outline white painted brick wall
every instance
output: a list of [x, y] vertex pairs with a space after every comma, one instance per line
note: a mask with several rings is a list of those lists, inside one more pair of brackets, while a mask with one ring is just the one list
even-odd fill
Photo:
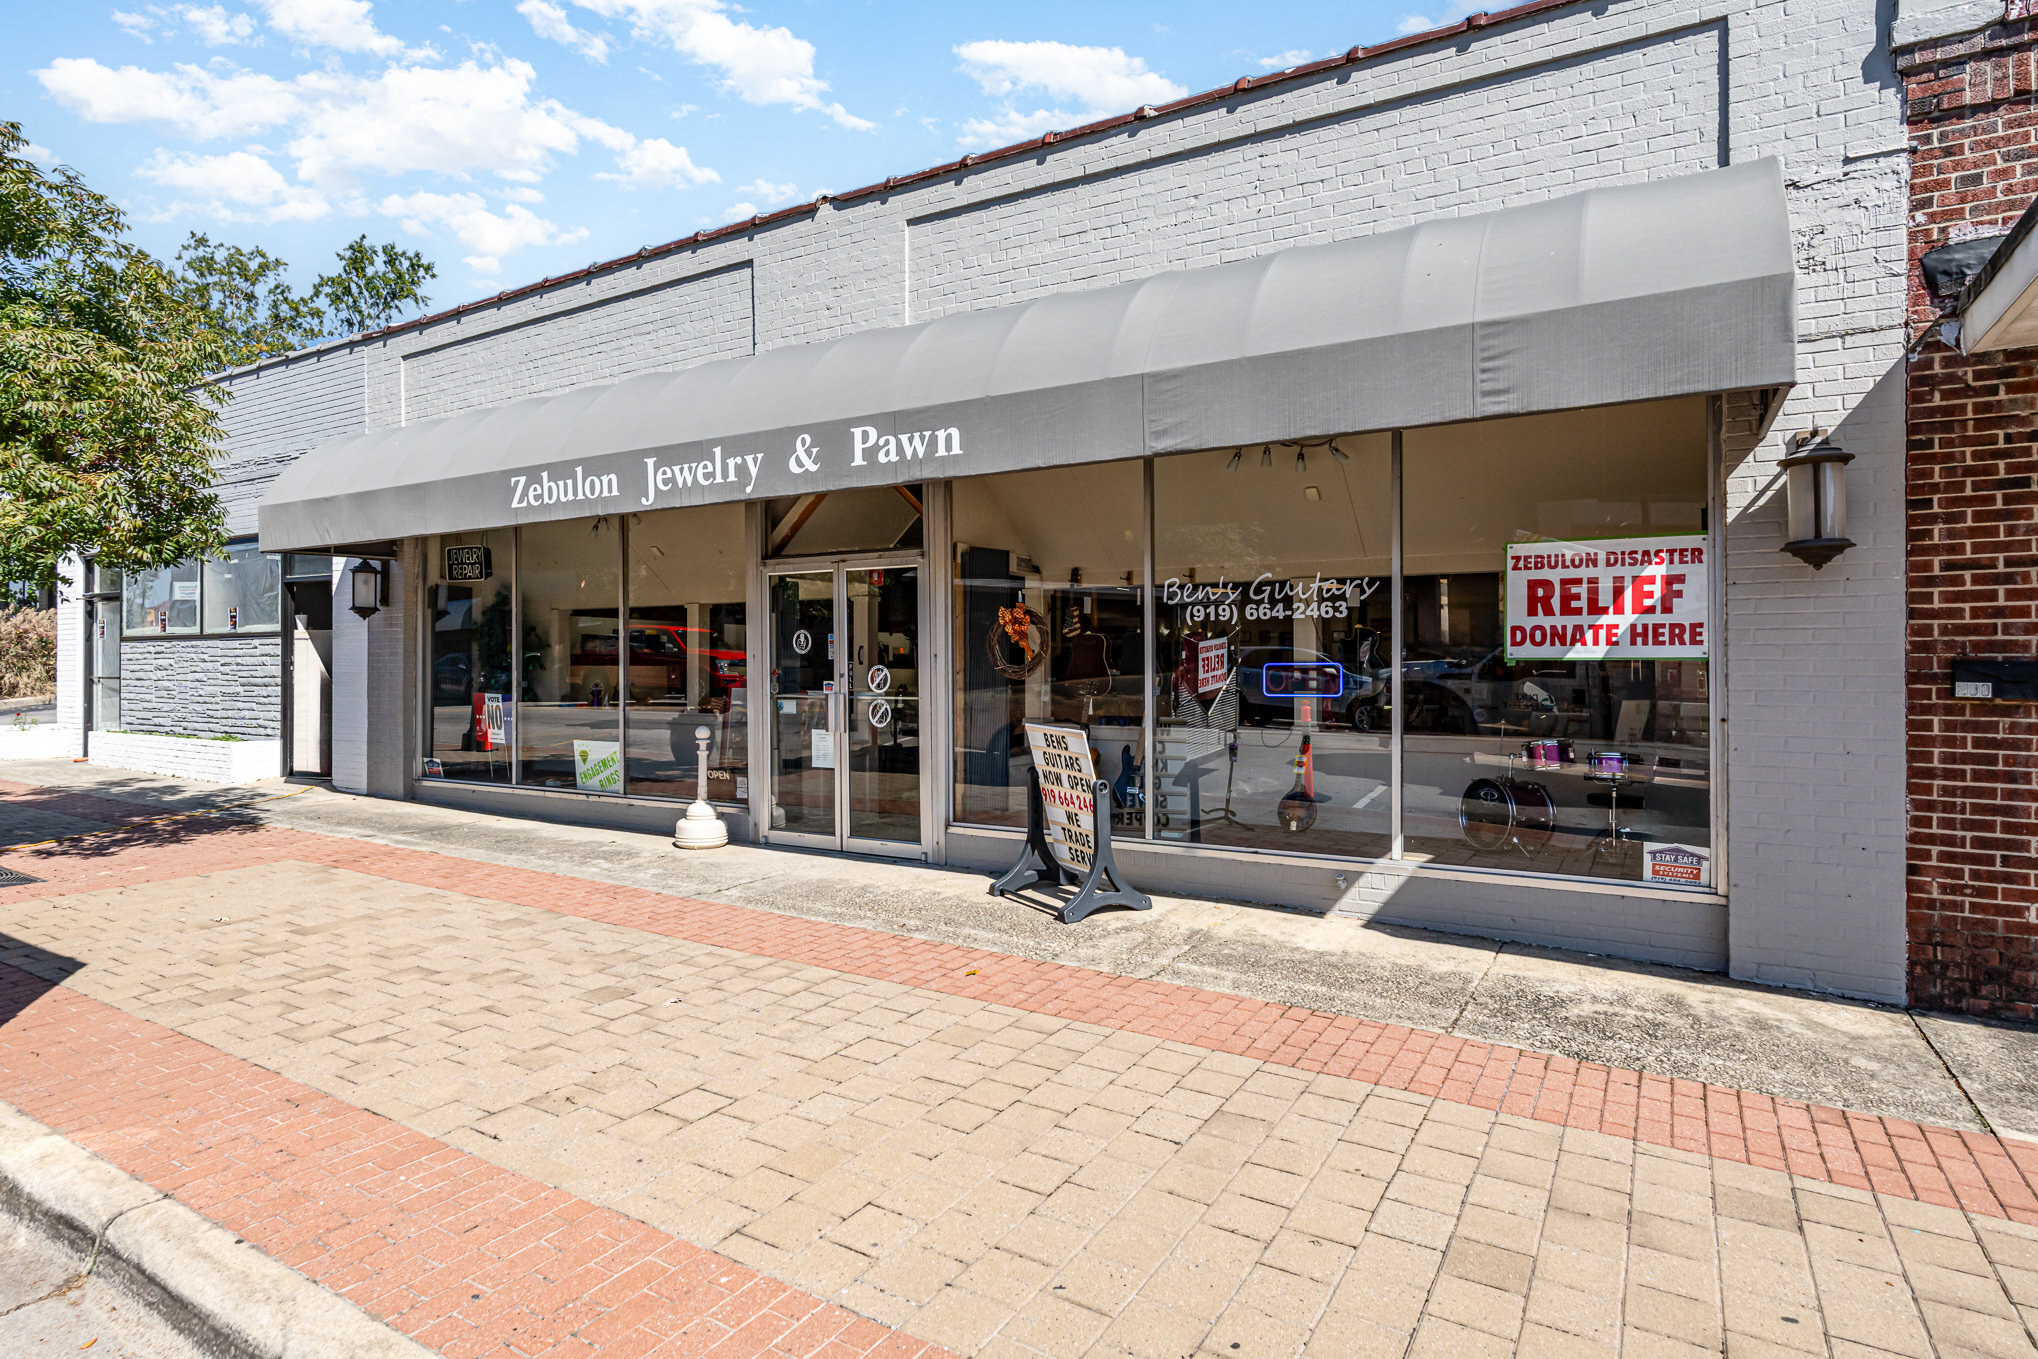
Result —
[[[398, 334], [236, 378], [236, 391], [282, 388], [234, 412], [234, 494], [249, 504], [277, 460], [344, 432], [720, 355], [815, 340], [1064, 288], [1087, 287], [1611, 183], [1671, 175], [1774, 153], [1784, 159], [1800, 266], [1801, 378], [1766, 441], [1733, 449], [1727, 477], [1730, 963], [1736, 974], [1898, 1000], [1902, 986], [1901, 402], [1890, 385], [1900, 371], [1904, 262], [1902, 120], [1879, 9], [1863, 0], [1618, 0], [1559, 12], [852, 202]], [[405, 757], [385, 744], [412, 722], [414, 654], [386, 613], [365, 627], [342, 610], [335, 625], [335, 761], [341, 787], [377, 786]], [[1774, 464], [1789, 431], [1835, 425], [1857, 460], [1849, 500], [1857, 548], [1818, 574], [1780, 553]]]

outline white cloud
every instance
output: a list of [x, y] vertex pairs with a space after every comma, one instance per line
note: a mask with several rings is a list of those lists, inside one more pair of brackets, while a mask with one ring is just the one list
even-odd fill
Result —
[[256, 0], [268, 17], [269, 26], [283, 36], [310, 47], [322, 47], [344, 52], [362, 52], [380, 56], [395, 56], [404, 49], [401, 41], [380, 31], [375, 25], [369, 0]]
[[731, 205], [725, 216], [731, 221], [743, 221], [760, 214], [761, 210], [754, 202], [740, 201]]
[[582, 137], [597, 128], [627, 136], [550, 101], [534, 104], [529, 97], [535, 73], [526, 62], [507, 60], [485, 67], [469, 60], [456, 67], [393, 67], [370, 79], [313, 75], [299, 78], [318, 87], [296, 135], [287, 145], [302, 180], [319, 184], [346, 184], [361, 176], [421, 172], [461, 175], [486, 172], [511, 181], [534, 182], [550, 169], [555, 155], [574, 153]]
[[1412, 12], [1404, 14], [1396, 26], [1396, 33], [1406, 35], [1428, 31], [1455, 23], [1473, 12], [1473, 6], [1460, 0], [1449, 0], [1446, 4], [1433, 15], [1426, 15]]
[[577, 5], [606, 18], [629, 20], [634, 36], [666, 42], [687, 59], [719, 71], [724, 87], [753, 105], [782, 105], [822, 113], [842, 126], [856, 130], [872, 130], [875, 124], [849, 113], [841, 104], [824, 99], [830, 86], [813, 74], [814, 46], [782, 26], [760, 27], [730, 18], [725, 0], [574, 0]]
[[114, 10], [111, 15], [114, 22], [132, 37], [136, 37], [145, 43], [152, 43], [151, 35], [156, 27], [156, 20], [147, 14]]
[[479, 193], [446, 194], [418, 192], [407, 195], [386, 197], [376, 206], [379, 213], [397, 219], [405, 230], [418, 234], [435, 234], [435, 228], [449, 231], [471, 252], [464, 261], [479, 273], [494, 274], [500, 270], [501, 257], [527, 247], [568, 245], [587, 236], [586, 228], [560, 229], [521, 204], [511, 203], [500, 213], [492, 211]]
[[185, 5], [178, 8], [176, 12], [201, 42], [208, 46], [238, 45], [247, 42], [253, 34], [255, 24], [252, 16], [244, 12], [229, 14], [222, 5], [215, 4], [207, 7]]
[[711, 168], [699, 167], [693, 163], [687, 150], [661, 138], [650, 138], [622, 150], [616, 159], [621, 173], [599, 173], [594, 178], [614, 182], [627, 189], [651, 189], [688, 187], [699, 184], [720, 182], [720, 175]]
[[1270, 57], [1258, 58], [1258, 65], [1263, 69], [1285, 69], [1305, 63], [1313, 59], [1314, 53], [1307, 49], [1292, 49]]
[[159, 149], [153, 159], [137, 168], [137, 174], [184, 196], [163, 215], [170, 216], [195, 208], [227, 220], [316, 220], [331, 211], [326, 197], [314, 189], [290, 184], [270, 162], [247, 150], [212, 156], [169, 153]]
[[[1031, 139], [1049, 130], [1066, 127], [1142, 105], [1170, 102], [1187, 94], [1186, 88], [1147, 68], [1144, 61], [1117, 48], [1075, 46], [1051, 41], [1018, 42], [987, 40], [963, 44], [953, 49], [964, 70], [988, 94], [1008, 99], [996, 116], [965, 120], [958, 138], [959, 144], [993, 146]], [[1009, 98], [1027, 91], [1040, 91], [1056, 101], [1056, 107], [1021, 111]]]
[[737, 192], [762, 199], [765, 203], [776, 205], [789, 201], [797, 195], [796, 183], [773, 184], [760, 178], [738, 188]]
[[1082, 115], [1058, 109], [1021, 113], [1008, 106], [993, 118], [973, 118], [964, 120], [958, 138], [960, 145], [993, 147], [1031, 140], [1050, 130], [1069, 127], [1084, 120]]
[[953, 49], [963, 63], [962, 69], [979, 83], [986, 93], [1002, 97], [1038, 89], [1057, 101], [1073, 100], [1086, 110], [1102, 113], [1125, 111], [1143, 104], [1168, 102], [1186, 96], [1186, 88], [1148, 69], [1141, 58], [1128, 56], [1122, 49], [1078, 46], [1049, 41], [977, 41]]
[[608, 56], [608, 39], [606, 35], [578, 29], [570, 21], [564, 9], [550, 0], [521, 0], [516, 11], [526, 18], [538, 37], [561, 44], [595, 62], [605, 64]]
[[87, 121], [101, 123], [162, 122], [198, 140], [244, 134], [285, 124], [303, 108], [302, 77], [290, 83], [263, 74], [233, 70], [223, 74], [182, 63], [166, 74], [126, 65], [116, 70], [89, 58], [58, 58], [34, 75], [58, 102]]

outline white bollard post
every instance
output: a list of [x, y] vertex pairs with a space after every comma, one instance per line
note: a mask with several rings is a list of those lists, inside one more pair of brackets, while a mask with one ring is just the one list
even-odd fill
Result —
[[674, 842], [677, 847], [692, 849], [710, 849], [725, 846], [728, 842], [727, 828], [706, 799], [711, 729], [703, 724], [695, 732], [698, 747], [697, 784], [697, 797], [676, 825]]

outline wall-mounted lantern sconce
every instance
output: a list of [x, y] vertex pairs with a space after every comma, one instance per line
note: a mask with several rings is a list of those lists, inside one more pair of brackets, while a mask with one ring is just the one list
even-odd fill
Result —
[[351, 611], [364, 620], [374, 615], [387, 601], [387, 572], [368, 559], [360, 559], [350, 570]]
[[1796, 451], [1778, 463], [1786, 476], [1787, 540], [1781, 548], [1818, 570], [1855, 544], [1846, 535], [1846, 467], [1855, 457], [1830, 442], [1824, 430], [1813, 430], [1796, 437]]

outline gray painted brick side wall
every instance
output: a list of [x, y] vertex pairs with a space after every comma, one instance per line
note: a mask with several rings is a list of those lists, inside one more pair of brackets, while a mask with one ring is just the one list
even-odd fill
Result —
[[281, 658], [279, 638], [269, 636], [186, 639], [125, 643], [122, 648], [122, 729], [139, 732], [272, 738], [281, 735]]
[[[1762, 439], [1743, 409], [1725, 471], [1727, 689], [1729, 965], [1737, 975], [1899, 1000], [1902, 993], [1901, 398], [1905, 171], [1900, 96], [1885, 44], [1886, 16], [1866, 0], [1621, 0], [1557, 12], [844, 204], [471, 312], [462, 317], [261, 371], [255, 382], [289, 390], [233, 417], [238, 495], [249, 497], [279, 459], [341, 433], [734, 352], [833, 338], [845, 333], [1404, 225], [1421, 217], [1484, 210], [1587, 186], [1678, 174], [1771, 154], [1783, 158], [1800, 270], [1800, 382]], [[1857, 549], [1816, 574], [1782, 553], [1776, 461], [1789, 432], [1835, 426], [1856, 458], [1849, 500]], [[366, 749], [395, 730], [364, 700], [335, 695], [336, 761], [351, 780], [370, 781]], [[350, 673], [374, 672], [364, 629]], [[718, 294], [742, 278], [748, 296]]]
[[227, 531], [231, 537], [255, 533], [259, 499], [280, 470], [309, 449], [365, 429], [362, 356], [357, 351], [341, 350], [306, 356], [232, 375], [225, 384], [232, 397], [223, 415], [229, 454], [215, 485], [228, 511]]

